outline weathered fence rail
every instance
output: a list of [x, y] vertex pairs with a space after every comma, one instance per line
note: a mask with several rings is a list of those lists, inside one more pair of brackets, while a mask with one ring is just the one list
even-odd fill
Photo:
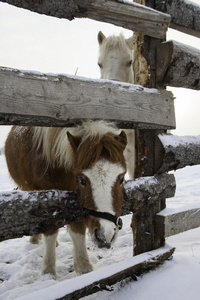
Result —
[[165, 238], [185, 231], [200, 227], [200, 206], [199, 208], [187, 209], [186, 207], [186, 209], [182, 211], [176, 212], [178, 211], [171, 212], [166, 209], [157, 214], [156, 219], [156, 225], [158, 229], [159, 227], [160, 234], [165, 234]]
[[101, 80], [91, 80], [74, 76], [58, 75], [48, 75], [35, 73], [31, 73], [5, 68], [0, 68], [0, 124], [34, 125], [45, 126], [72, 126], [83, 120], [94, 119], [101, 119], [113, 121], [121, 128], [165, 128], [163, 129], [175, 128], [175, 117], [173, 96], [171, 92], [163, 90], [149, 89], [137, 85]]
[[197, 37], [200, 37], [200, 17], [199, 19], [200, 11], [200, 6], [197, 4], [187, 0], [172, 0], [174, 1], [168, 0], [156, 0], [155, 3], [156, 1], [155, 9], [167, 13], [171, 16], [171, 22], [170, 27], [172, 28]]
[[[77, 222], [84, 218], [84, 213], [81, 207], [80, 208], [75, 194], [71, 192], [59, 191], [51, 191], [29, 192], [13, 191], [0, 193], [0, 241], [7, 239], [19, 237], [41, 233], [50, 232], [72, 222]], [[125, 185], [126, 194], [129, 200], [130, 201], [123, 201], [122, 212], [122, 216], [132, 211], [135, 212], [142, 209], [143, 205], [149, 207], [160, 198], [173, 197], [175, 193], [175, 180], [173, 175], [164, 174], [153, 177], [142, 178], [135, 181], [128, 181]]]
[[161, 149], [159, 149], [159, 154], [157, 157], [157, 168], [156, 173], [160, 173], [167, 172], [171, 170], [176, 170], [187, 166], [191, 166], [200, 164], [200, 136], [177, 136], [168, 134], [162, 134], [158, 136], [161, 143], [160, 145]]
[[[62, 281], [43, 289], [42, 292], [43, 297], [49, 299], [49, 295], [51, 295], [51, 299], [64, 300], [72, 300], [79, 299], [91, 294], [104, 290], [111, 291], [112, 289], [112, 285], [125, 279], [126, 278], [133, 278], [133, 280], [137, 280], [137, 276], [139, 276], [155, 268], [166, 260], [171, 258], [175, 249], [175, 248], [166, 245], [166, 246], [159, 249], [144, 253], [136, 257], [129, 258], [117, 263], [113, 264], [113, 269], [108, 266], [103, 269], [103, 277], [102, 274], [102, 270], [97, 270], [82, 276], [85, 276], [84, 280], [80, 280], [80, 278], [76, 277], [70, 280], [70, 284], [66, 280]], [[36, 291], [31, 293], [32, 300], [33, 299], [41, 298], [41, 291]], [[21, 298], [21, 300], [27, 300], [27, 295]]]
[[27, 1], [19, 0], [0, 0], [4, 2], [39, 13], [57, 17], [58, 18], [65, 18], [71, 20], [75, 18], [88, 18], [104, 22], [111, 23], [118, 26], [124, 27], [133, 31], [144, 32], [150, 36], [161, 38], [164, 38], [171, 19], [169, 15], [157, 11], [150, 8], [126, 1], [108, 0], [107, 1], [91, 0], [84, 1], [80, 0], [55, 1], [53, 0], [39, 1], [31, 0]]
[[176, 87], [190, 88], [191, 89], [200, 90], [200, 50], [196, 48], [174, 41], [170, 41], [159, 44], [157, 48], [157, 67], [156, 72], [157, 78], [157, 82], [166, 85]]

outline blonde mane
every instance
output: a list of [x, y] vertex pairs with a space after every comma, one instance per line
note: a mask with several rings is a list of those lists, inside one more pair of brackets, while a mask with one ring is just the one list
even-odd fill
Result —
[[80, 147], [86, 140], [91, 141], [99, 141], [106, 133], [118, 134], [118, 130], [114, 127], [113, 123], [107, 123], [103, 121], [88, 121], [83, 123], [79, 126], [71, 128], [53, 128], [37, 127], [33, 127], [33, 144], [37, 149], [41, 148], [43, 157], [46, 161], [47, 165], [53, 165], [57, 164], [59, 166], [64, 165], [68, 168], [72, 167], [75, 158], [73, 150], [69, 142], [67, 135], [68, 131], [73, 135], [81, 138], [81, 142]]
[[126, 40], [123, 34], [121, 32], [120, 35], [116, 36], [115, 35], [109, 36], [105, 39], [104, 43], [102, 43], [102, 51], [106, 51], [103, 53], [105, 53], [113, 49], [122, 51], [127, 48], [127, 45]]

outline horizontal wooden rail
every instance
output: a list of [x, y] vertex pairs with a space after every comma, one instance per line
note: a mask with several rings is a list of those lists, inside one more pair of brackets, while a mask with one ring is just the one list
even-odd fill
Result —
[[171, 22], [170, 27], [172, 28], [197, 37], [200, 37], [200, 17], [199, 19], [200, 11], [200, 5], [197, 4], [187, 0], [172, 0], [174, 1], [168, 0], [156, 0], [156, 6], [155, 8], [160, 11], [167, 13], [171, 16]]
[[74, 76], [58, 75], [47, 75], [39, 73], [27, 72], [5, 68], [0, 68], [0, 124], [5, 125], [17, 124], [18, 125], [53, 126], [72, 126], [76, 123], [82, 120], [94, 119], [95, 120], [102, 119], [115, 122], [121, 128], [137, 128], [166, 129], [175, 128], [175, 117], [173, 96], [171, 92], [163, 90], [149, 89], [136, 85], [105, 80], [93, 80]]
[[32, 292], [26, 296], [20, 297], [21, 300], [25, 300], [30, 299], [30, 300], [42, 298], [52, 300], [56, 299], [59, 300], [72, 300], [79, 299], [97, 292], [105, 290], [110, 291], [112, 290], [112, 285], [113, 285], [131, 276], [135, 280], [137, 280], [137, 276], [139, 276], [157, 267], [172, 256], [175, 250], [175, 248], [165, 245], [167, 246], [145, 253], [141, 254], [135, 257], [128, 258], [114, 264], [81, 276], [81, 278], [77, 277], [58, 282], [39, 291]]
[[186, 210], [179, 212], [169, 212], [167, 213], [168, 210], [164, 210], [157, 214], [156, 219], [156, 224], [159, 231], [163, 230], [165, 237], [168, 237], [185, 231], [200, 227], [200, 207], [198, 208], [197, 208]]
[[156, 70], [157, 78], [157, 82], [166, 85], [175, 87], [179, 87], [188, 88], [196, 90], [200, 90], [200, 50], [175, 41], [169, 41], [158, 45], [157, 50], [157, 65]]
[[88, 18], [103, 22], [111, 23], [115, 25], [119, 26], [151, 36], [158, 38], [164, 38], [171, 19], [169, 15], [149, 8], [139, 4], [126, 1], [108, 0], [104, 1], [94, 0], [62, 0], [56, 1], [52, 0], [40, 1], [31, 0], [27, 1], [19, 0], [0, 0], [22, 8], [28, 9], [35, 12], [52, 16], [59, 18], [65, 18], [71, 20], [75, 18]]
[[161, 173], [186, 167], [187, 166], [191, 166], [200, 164], [200, 136], [177, 136], [168, 134], [159, 135], [160, 147], [157, 146], [157, 151], [159, 151], [159, 155], [156, 154], [156, 163], [157, 167], [156, 172]]
[[[78, 203], [75, 193], [64, 191], [49, 191], [29, 192], [13, 191], [0, 193], [0, 241], [7, 239], [19, 237], [41, 233], [50, 232], [72, 222], [79, 221], [84, 218], [84, 214]], [[173, 197], [175, 193], [175, 180], [173, 175], [165, 174], [164, 174], [153, 177], [142, 178], [135, 181], [129, 181], [125, 184], [125, 188], [129, 201], [123, 201], [122, 214], [123, 216], [131, 211], [136, 212], [144, 206], [150, 205], [161, 198]]]

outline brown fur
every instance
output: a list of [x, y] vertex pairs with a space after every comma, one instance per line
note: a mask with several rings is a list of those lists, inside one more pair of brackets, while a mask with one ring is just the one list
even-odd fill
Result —
[[[42, 143], [38, 147], [33, 142], [33, 136], [34, 132], [33, 127], [25, 127], [13, 126], [8, 136], [5, 146], [5, 153], [8, 167], [10, 174], [21, 190], [29, 191], [34, 190], [57, 189], [75, 191], [78, 195], [81, 202], [86, 208], [95, 209], [91, 193], [86, 189], [83, 195], [81, 195], [82, 188], [79, 183], [79, 176], [83, 170], [89, 168], [102, 157], [112, 162], [116, 162], [120, 163], [125, 167], [123, 152], [126, 145], [126, 134], [122, 131], [119, 136], [110, 132], [102, 136], [97, 135], [91, 138], [87, 138], [82, 144], [81, 137], [74, 136], [70, 133], [66, 134], [66, 139], [68, 138], [71, 146], [74, 152], [75, 162], [73, 168], [69, 169], [65, 165], [59, 166], [52, 158], [52, 165], [48, 163], [43, 154]], [[56, 141], [56, 136], [61, 128], [51, 128], [52, 132], [50, 144], [52, 148]], [[118, 215], [121, 208], [118, 199], [114, 205]]]
[[[99, 160], [107, 160], [113, 163], [117, 163], [122, 165], [124, 172], [126, 169], [123, 153], [126, 146], [126, 136], [123, 131], [118, 135], [114, 129], [103, 123], [89, 122], [79, 129], [71, 129], [55, 128], [22, 127], [14, 126], [11, 130], [6, 141], [5, 152], [8, 167], [10, 174], [20, 189], [26, 191], [56, 189], [73, 191], [77, 193], [77, 197], [81, 206], [93, 210], [97, 210], [93, 198], [93, 192], [91, 187], [89, 178], [82, 173], [90, 168]], [[89, 260], [84, 240], [85, 231], [87, 226], [94, 236], [96, 242], [100, 244], [105, 243], [105, 247], [111, 243], [100, 239], [102, 233], [99, 219], [88, 215], [83, 221], [75, 223], [69, 225], [69, 230], [74, 246], [74, 266], [77, 273], [85, 273], [92, 270], [92, 265]], [[44, 273], [56, 274], [56, 258], [55, 251], [57, 231], [45, 235], [45, 247], [42, 271]], [[122, 199], [123, 199], [123, 185], [120, 184], [120, 179], [125, 175], [120, 173], [112, 189], [113, 210], [116, 216], [120, 215]], [[33, 236], [30, 240], [34, 243], [39, 242], [40, 236]], [[73, 136], [72, 132], [79, 133]], [[84, 179], [86, 184], [81, 184]], [[114, 236], [116, 235], [114, 230], [112, 229]], [[86, 128], [86, 135], [83, 134]]]

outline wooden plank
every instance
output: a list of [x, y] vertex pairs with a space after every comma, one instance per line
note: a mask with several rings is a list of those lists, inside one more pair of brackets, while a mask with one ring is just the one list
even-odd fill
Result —
[[73, 126], [75, 122], [79, 122], [82, 120], [94, 119], [95, 120], [102, 119], [115, 122], [121, 128], [175, 128], [175, 118], [173, 96], [171, 92], [162, 90], [149, 89], [136, 85], [105, 80], [91, 80], [74, 76], [58, 75], [47, 75], [39, 73], [33, 73], [5, 68], [0, 68], [0, 124], [8, 125], [12, 124], [23, 125], [54, 126]]
[[139, 276], [155, 268], [163, 263], [173, 255], [175, 248], [166, 245], [166, 246], [153, 251], [148, 252], [122, 261], [84, 275], [83, 275], [57, 283], [41, 290], [33, 292], [19, 299], [24, 300], [28, 299], [31, 300], [37, 299], [41, 299], [41, 293], [43, 298], [50, 300], [55, 300], [53, 299], [62, 300], [74, 300], [79, 299], [97, 292], [104, 290], [111, 291], [114, 284], [121, 281], [126, 278], [131, 277], [135, 280], [137, 280], [137, 276]]
[[183, 32], [200, 38], [200, 20], [199, 16], [200, 14], [200, 5], [197, 4], [187, 0], [172, 0], [174, 1], [168, 0], [156, 0], [156, 5], [155, 9], [167, 13], [172, 16], [171, 17], [171, 22], [170, 27], [172, 28]]
[[[30, 192], [12, 191], [0, 193], [0, 241], [12, 238], [21, 237], [24, 235], [31, 235], [40, 233], [51, 232], [69, 223], [82, 220], [84, 218], [84, 214], [78, 203], [75, 193], [64, 191], [46, 191]], [[142, 178], [135, 181], [128, 181], [124, 186], [129, 201], [125, 200], [123, 201], [122, 210], [122, 216], [132, 211], [136, 212], [145, 206], [145, 207], [157, 201], [158, 198], [163, 196], [168, 197], [173, 197], [175, 193], [175, 180], [173, 175], [163, 174], [158, 176], [146, 178]]]
[[165, 210], [160, 212], [157, 216], [156, 219], [156, 223], [159, 230], [161, 230], [161, 227], [165, 232], [165, 236], [168, 237], [185, 231], [200, 227], [200, 208], [194, 208], [196, 209], [192, 209], [180, 212], [168, 214], [165, 214]]
[[169, 15], [157, 11], [130, 1], [110, 0], [103, 1], [95, 0], [89, 0], [85, 1], [79, 0], [64, 0], [56, 1], [52, 0], [40, 1], [31, 0], [27, 1], [19, 0], [1, 0], [4, 2], [39, 13], [57, 17], [58, 18], [66, 18], [70, 20], [74, 18], [90, 18], [99, 21], [109, 23], [135, 31], [143, 33], [150, 36], [161, 38], [165, 37], [166, 32], [168, 28], [171, 19]]
[[157, 74], [157, 82], [166, 85], [177, 87], [189, 88], [191, 89], [200, 90], [200, 50], [186, 45], [175, 41], [169, 41], [158, 45], [157, 50], [157, 68], [156, 66]]
[[161, 153], [156, 155], [157, 160], [156, 165], [156, 173], [169, 172], [167, 171], [183, 168], [186, 166], [191, 166], [200, 164], [200, 136], [177, 136], [169, 134], [162, 134], [158, 135], [160, 147], [156, 149]]

